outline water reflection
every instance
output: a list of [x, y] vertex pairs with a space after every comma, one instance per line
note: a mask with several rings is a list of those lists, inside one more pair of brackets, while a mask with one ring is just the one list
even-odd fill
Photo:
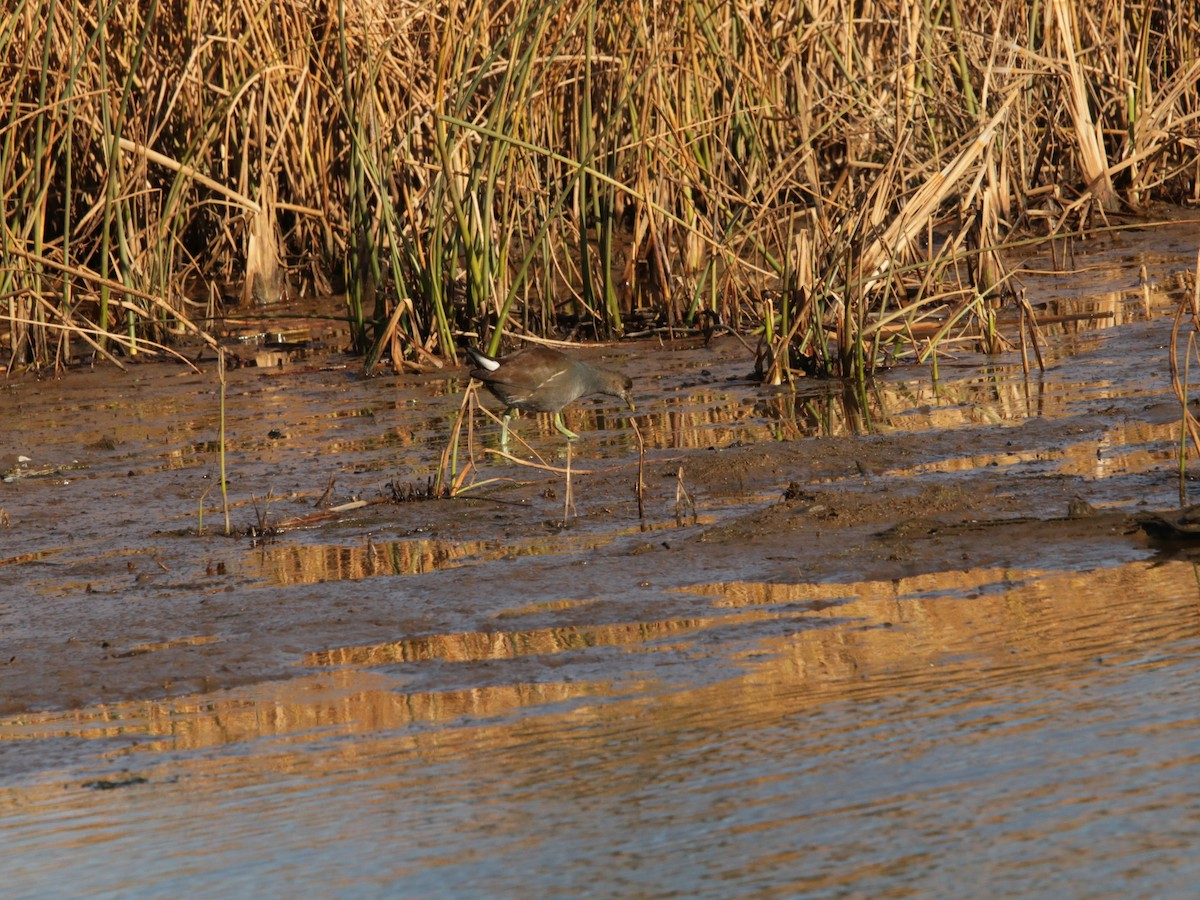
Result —
[[[707, 616], [703, 618], [648, 621], [599, 626], [570, 626], [509, 631], [500, 630], [474, 633], [429, 635], [361, 647], [345, 647], [311, 653], [304, 657], [303, 664], [317, 666], [366, 666], [439, 660], [464, 663], [488, 660], [513, 659], [524, 656], [543, 656], [608, 646], [631, 647], [712, 627], [718, 620]], [[719, 624], [738, 622], [738, 617], [724, 616]], [[762, 616], [750, 617], [760, 621]]]
[[[443, 893], [515, 896], [564, 892], [722, 894], [722, 883], [763, 894], [932, 895], [966, 884], [994, 894], [1072, 893], [1158, 894], [1197, 874], [1190, 854], [1200, 823], [1187, 788], [1200, 774], [1193, 697], [1200, 684], [1200, 590], [1192, 561], [1163, 557], [1096, 572], [976, 571], [846, 585], [723, 583], [689, 589], [724, 609], [827, 617], [831, 624], [762, 636], [752, 643], [693, 640], [689, 674], [666, 680], [571, 678], [587, 668], [561, 667], [553, 679], [412, 692], [368, 657], [281, 684], [162, 702], [117, 704], [69, 713], [23, 716], [0, 723], [0, 754], [32, 743], [44, 761], [0, 788], [6, 847], [6, 887], [22, 895], [63, 882], [112, 893], [174, 890], [180, 877], [202, 894], [275, 879], [413, 896]], [[84, 786], [104, 777], [130, 786], [102, 792]], [[719, 666], [724, 677], [705, 678], [704, 666]]]
[[1004, 468], [1019, 466], [1032, 466], [1047, 475], [1072, 476], [1093, 479], [1110, 478], [1142, 472], [1161, 471], [1164, 464], [1176, 457], [1171, 441], [1179, 439], [1179, 422], [1158, 424], [1130, 421], [1105, 429], [1097, 437], [1089, 436], [1077, 442], [1056, 447], [1014, 448], [1009, 452], [960, 456], [889, 470], [889, 475], [912, 476], [930, 473], [968, 473], [985, 467]]
[[573, 552], [601, 547], [611, 542], [614, 535], [573, 534], [533, 541], [497, 540], [445, 540], [430, 538], [417, 538], [378, 542], [371, 540], [359, 546], [332, 545], [272, 544], [250, 550], [246, 556], [246, 572], [252, 577], [267, 583], [281, 585], [310, 584], [332, 581], [350, 581], [389, 575], [417, 575], [472, 563]]
[[[84, 372], [38, 394], [7, 387], [0, 401], [39, 435], [39, 457], [80, 461], [83, 487], [32, 480], [5, 487], [1, 620], [12, 640], [0, 670], [61, 685], [85, 670], [111, 696], [136, 662], [200, 660], [225, 685], [291, 663], [298, 677], [252, 687], [11, 717], [0, 722], [0, 800], [5, 892], [32, 897], [78, 887], [113, 896], [250, 894], [272, 888], [412, 896], [601, 894], [907, 896], [1096, 894], [1185, 897], [1200, 879], [1196, 694], [1200, 687], [1200, 576], [1193, 561], [1122, 542], [1118, 566], [1111, 545], [1080, 539], [1038, 555], [1059, 568], [965, 568], [925, 576], [815, 583], [776, 556], [777, 583], [744, 580], [760, 561], [725, 547], [738, 578], [714, 582], [703, 547], [676, 569], [619, 542], [634, 526], [607, 511], [574, 532], [526, 540], [546, 510], [551, 480], [520, 486], [546, 501], [460, 516], [465, 506], [440, 505], [459, 541], [417, 535], [377, 542], [363, 533], [409, 513], [333, 523], [316, 538], [255, 548], [182, 530], [211, 482], [184, 469], [217, 463], [215, 381], [149, 369], [127, 383]], [[986, 470], [1090, 480], [1160, 472], [1179, 437], [1163, 398], [1162, 316], [1145, 328], [1140, 318], [1179, 298], [1182, 282], [1138, 285], [1126, 260], [1120, 269], [1065, 274], [1036, 300], [1050, 369], [1026, 375], [1014, 353], [985, 360], [950, 346], [937, 367], [881, 372], [862, 397], [835, 384], [803, 382], [778, 390], [749, 381], [750, 359], [734, 345], [633, 351], [650, 480], [724, 463], [718, 453], [672, 459], [673, 450], [889, 432], [912, 434], [889, 477]], [[271, 375], [231, 371], [225, 448], [242, 510], [271, 491], [306, 509], [336, 474], [340, 493], [366, 492], [382, 480], [349, 475], [399, 470], [423, 484], [444, 445], [462, 386], [458, 377], [358, 381], [313, 371]], [[580, 458], [621, 457], [632, 482], [635, 443], [625, 417], [609, 406], [584, 403], [568, 412]], [[467, 577], [442, 570], [529, 554], [547, 559], [482, 613]], [[1074, 417], [1048, 444], [1032, 421], [1008, 451], [981, 455], [948, 431], [1041, 417]], [[731, 474], [696, 495], [714, 520], [772, 502], [781, 488]], [[556, 595], [561, 579], [587, 578], [585, 551], [631, 552], [603, 577]], [[243, 640], [242, 628], [290, 630], [286, 652]], [[517, 428], [546, 447], [564, 446], [544, 418], [525, 418]], [[341, 601], [364, 592], [387, 599], [360, 620]], [[95, 640], [94, 668], [78, 670], [78, 632]], [[338, 608], [319, 641], [297, 624]], [[1109, 493], [1130, 504], [1148, 478], [1130, 479]], [[137, 479], [158, 470], [125, 459], [162, 459], [169, 478]], [[368, 586], [294, 588], [393, 576]], [[1119, 351], [1104, 345], [1120, 321]], [[951, 545], [949, 527], [928, 539]]]
[[[402, 692], [402, 680], [384, 673], [342, 669], [248, 689], [235, 689], [214, 694], [175, 698], [169, 702], [131, 702], [93, 707], [64, 714], [30, 714], [0, 723], [0, 741], [44, 741], [68, 738], [100, 742], [107, 759], [240, 745], [270, 737], [275, 745], [337, 735], [369, 735], [422, 723], [447, 723], [469, 716], [495, 716], [530, 707], [554, 704], [585, 697], [603, 697], [612, 694], [612, 686], [588, 682], [523, 683], [431, 692]], [[0, 788], [0, 809], [4, 809], [5, 792]], [[57, 791], [58, 784], [44, 786]]]
[[683, 396], [667, 396], [638, 418], [647, 447], [663, 449], [695, 449], [765, 442], [875, 433], [928, 431], [1020, 422], [1031, 417], [1060, 417], [1076, 413], [1084, 404], [1155, 393], [1157, 386], [1147, 379], [1118, 379], [1096, 382], [1050, 380], [1036, 374], [1026, 375], [1018, 364], [988, 366], [967, 376], [941, 380], [919, 379], [893, 383], [877, 379], [867, 387], [865, 400], [851, 385], [801, 382], [791, 387], [768, 389], [756, 387], [757, 399], [703, 390]]
[[[298, 663], [330, 671], [279, 683], [206, 695], [106, 705], [65, 713], [28, 713], [0, 722], [0, 741], [52, 737], [174, 736], [185, 747], [209, 746], [219, 731], [229, 743], [352, 721], [360, 734], [365, 721], [407, 722], [356, 707], [363, 700], [374, 710], [380, 693], [397, 696], [399, 706], [413, 709], [412, 695], [396, 694], [403, 680], [374, 669], [399, 663], [509, 661], [542, 656], [620, 647], [669, 653], [710, 648], [704, 655], [714, 665], [737, 662], [717, 683], [699, 688], [700, 676], [678, 696], [763, 690], [788, 698], [789, 711], [798, 698], [827, 702], [834, 695], [870, 691], [962, 677], [999, 665], [1014, 675], [1022, 668], [1050, 669], [1065, 663], [1103, 660], [1114, 667], [1158, 642], [1200, 641], [1200, 568], [1190, 560], [1165, 558], [1088, 572], [971, 569], [857, 583], [724, 582], [673, 589], [678, 595], [702, 598], [696, 615], [671, 619], [435, 635], [307, 653]], [[603, 609], [593, 603], [562, 602], [513, 611], [520, 614]], [[210, 721], [208, 736], [193, 744], [177, 734], [179, 721]], [[196, 636], [138, 646], [146, 650], [209, 643], [213, 636]], [[511, 694], [498, 707], [474, 700], [478, 714], [489, 717], [514, 708]], [[724, 701], [711, 707], [710, 716], [730, 717], [742, 706]], [[790, 622], [784, 635], [755, 628], [765, 622]], [[547, 696], [541, 687], [527, 692], [527, 705], [538, 705]], [[750, 644], [735, 640], [743, 628], [754, 638]], [[424, 702], [421, 720], [436, 718]], [[655, 702], [672, 704], [675, 690]], [[461, 703], [444, 706], [460, 716]], [[612, 693], [609, 683], [596, 696]]]
[[[1059, 416], [1069, 413], [1082, 402], [1131, 396], [1150, 392], [1151, 384], [1134, 382], [1108, 383], [1054, 381], [1024, 372], [1019, 363], [993, 364], [938, 381], [922, 378], [904, 381], [873, 380], [863, 394], [850, 383], [807, 380], [776, 388], [759, 386], [747, 380], [715, 389], [707, 385], [646, 396], [636, 416], [647, 449], [674, 450], [718, 448], [767, 442], [900, 431], [924, 431], [1020, 421], [1033, 416]], [[581, 451], [586, 455], [625, 455], [637, 451], [634, 436], [621, 420], [610, 422], [600, 413], [581, 408], [569, 415], [570, 425], [584, 435]], [[522, 418], [519, 434], [541, 447], [562, 445], [546, 416], [534, 419]], [[494, 446], [497, 437], [488, 430], [483, 431], [484, 446]]]
[[[1175, 253], [1155, 253], [1145, 245], [1133, 248], [1126, 239], [1121, 249], [1107, 252], [1089, 248], [1084, 262], [1066, 267], [1057, 266], [1053, 258], [1042, 257], [1026, 260], [1017, 273], [1029, 291], [1035, 313], [1048, 336], [1077, 333], [1144, 321], [1156, 313], [1175, 308], [1188, 290], [1185, 274], [1170, 264]], [[1181, 248], [1190, 243], [1190, 252], [1195, 253], [1195, 230], [1186, 226], [1178, 230]]]

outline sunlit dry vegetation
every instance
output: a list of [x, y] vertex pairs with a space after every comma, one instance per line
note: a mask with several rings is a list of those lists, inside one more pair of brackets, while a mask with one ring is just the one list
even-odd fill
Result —
[[1194, 205], [1200, 197], [1200, 12], [1194, 3], [970, 0], [566, 2], [375, 2], [18, 0], [0, 24], [0, 179], [4, 208], [0, 253], [0, 357], [9, 367], [59, 365], [81, 357], [165, 353], [189, 333], [211, 342], [229, 305], [266, 314], [281, 296], [344, 294], [354, 349], [368, 360], [418, 367], [454, 357], [456, 342], [523, 333], [590, 338], [722, 323], [759, 341], [762, 376], [776, 382], [798, 372], [860, 374], [897, 355], [923, 359], [938, 342], [964, 338], [989, 348], [996, 300], [1018, 302], [1005, 268], [1005, 250], [1021, 241], [1106, 227], [1154, 202]]

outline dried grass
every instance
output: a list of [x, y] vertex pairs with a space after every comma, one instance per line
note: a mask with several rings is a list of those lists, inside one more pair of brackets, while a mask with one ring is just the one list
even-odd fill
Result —
[[192, 301], [245, 290], [246, 302], [270, 302], [285, 289], [298, 294], [344, 293], [357, 347], [371, 366], [387, 351], [396, 365], [452, 357], [461, 334], [617, 335], [691, 325], [704, 313], [741, 332], [770, 334], [775, 379], [803, 370], [861, 374], [877, 364], [882, 333], [907, 335], [913, 354], [929, 353], [914, 324], [932, 317], [944, 334], [989, 327], [982, 299], [1007, 289], [1000, 247], [1017, 231], [1069, 234], [1154, 202], [1200, 201], [1200, 14], [1194, 4], [983, 3], [976, 0], [710, 4], [694, 0], [609, 4], [455, 1], [443, 6], [392, 0], [346, 4], [209, 0], [180, 4], [27, 0], [0, 24], [0, 203], [0, 356], [9, 366], [65, 364], [82, 353], [126, 354], [200, 328]]

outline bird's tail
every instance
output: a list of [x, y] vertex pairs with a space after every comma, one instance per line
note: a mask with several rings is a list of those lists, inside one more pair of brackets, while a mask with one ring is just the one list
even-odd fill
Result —
[[473, 347], [467, 347], [466, 352], [475, 366], [486, 371], [495, 371], [499, 366], [499, 362]]

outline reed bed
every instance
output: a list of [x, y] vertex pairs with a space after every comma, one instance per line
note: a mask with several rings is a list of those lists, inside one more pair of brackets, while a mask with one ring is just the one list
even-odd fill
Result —
[[799, 374], [863, 375], [894, 358], [929, 359], [941, 343], [966, 340], [995, 347], [994, 306], [1012, 294], [1004, 254], [1020, 241], [1085, 232], [1157, 203], [1196, 204], [1200, 196], [1200, 10], [1192, 3], [973, 0], [836, 0], [813, 4], [756, 0], [601, 3], [368, 0], [340, 2], [18, 0], [0, 24], [0, 199], [0, 361], [10, 368], [159, 354], [197, 337], [212, 344], [229, 305], [266, 314], [284, 296], [343, 294], [354, 348], [367, 362], [419, 367], [454, 358], [460, 340], [486, 339], [494, 352], [506, 335], [598, 338], [717, 324], [759, 338], [761, 376], [776, 383]]

